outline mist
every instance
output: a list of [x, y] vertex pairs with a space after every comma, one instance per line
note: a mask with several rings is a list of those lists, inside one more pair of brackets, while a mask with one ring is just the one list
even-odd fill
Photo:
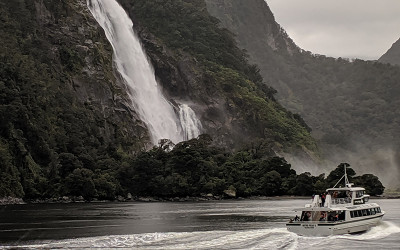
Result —
[[325, 173], [326, 176], [337, 167], [340, 163], [345, 162], [350, 164], [351, 168], [355, 170], [357, 176], [368, 174], [376, 175], [385, 187], [387, 189], [396, 189], [400, 187], [399, 183], [400, 173], [400, 152], [396, 146], [391, 145], [379, 146], [380, 145], [368, 146], [371, 144], [366, 144], [359, 142], [353, 142], [350, 150], [345, 150], [342, 148], [332, 145], [324, 145], [320, 146], [323, 152], [323, 160], [321, 163], [310, 158], [297, 156], [288, 154], [283, 155], [288, 162], [296, 172], [300, 173], [309, 172], [315, 176]]

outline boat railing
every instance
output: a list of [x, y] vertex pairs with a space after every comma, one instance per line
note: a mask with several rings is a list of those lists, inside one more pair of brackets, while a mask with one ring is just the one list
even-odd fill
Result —
[[333, 198], [332, 201], [332, 205], [346, 204], [351, 203], [351, 198], [347, 197], [345, 198]]
[[308, 224], [329, 224], [342, 222], [345, 220], [336, 220], [330, 221], [330, 220], [314, 221], [302, 221], [290, 220], [289, 223], [293, 223]]

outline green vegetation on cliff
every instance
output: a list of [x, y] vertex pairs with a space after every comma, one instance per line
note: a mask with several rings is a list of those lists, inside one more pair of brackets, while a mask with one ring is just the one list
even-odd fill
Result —
[[[275, 90], [265, 85], [257, 67], [248, 63], [246, 54], [238, 48], [231, 32], [219, 27], [219, 21], [208, 14], [204, 0], [169, 0], [165, 1], [125, 0], [118, 0], [128, 12], [134, 21], [134, 28], [138, 30], [151, 59], [155, 63], [156, 75], [159, 71], [159, 65], [172, 64], [177, 65], [170, 67], [180, 69], [179, 64], [183, 61], [191, 61], [196, 67], [195, 77], [188, 80], [195, 82], [193, 89], [188, 89], [185, 93], [177, 95], [177, 100], [189, 95], [195, 102], [210, 106], [217, 100], [223, 107], [218, 107], [221, 113], [225, 113], [230, 119], [222, 121], [222, 125], [216, 129], [207, 124], [207, 119], [203, 119], [207, 132], [216, 137], [226, 133], [231, 134], [234, 139], [233, 146], [237, 148], [242, 144], [250, 143], [255, 138], [266, 140], [278, 145], [279, 150], [288, 151], [298, 148], [305, 148], [312, 152], [317, 153], [317, 147], [309, 132], [309, 128], [300, 117], [289, 112], [280, 106], [274, 99]], [[168, 85], [171, 80], [160, 73], [158, 75], [162, 84]], [[175, 90], [166, 88], [173, 96]], [[160, 63], [159, 60], [168, 60], [168, 62]]]
[[[9, 196], [36, 198], [59, 196], [65, 194], [85, 194], [91, 190], [85, 187], [78, 191], [72, 183], [79, 182], [78, 176], [91, 176], [96, 190], [111, 189], [116, 193], [115, 168], [119, 163], [115, 156], [119, 154], [118, 150], [124, 152], [140, 151], [144, 143], [138, 139], [141, 134], [146, 135], [144, 128], [138, 127], [133, 120], [122, 120], [118, 115], [105, 113], [107, 109], [113, 110], [114, 103], [108, 101], [117, 90], [112, 78], [110, 52], [100, 46], [106, 43], [101, 34], [86, 21], [88, 13], [80, 9], [80, 1], [0, 1], [1, 30], [0, 43], [2, 48], [0, 55], [0, 197]], [[109, 73], [102, 69], [97, 71], [88, 67], [108, 68]], [[99, 92], [85, 93], [92, 86]], [[106, 97], [96, 95], [100, 92], [109, 93]], [[92, 65], [84, 61], [97, 58]], [[96, 46], [89, 39], [99, 39]]]

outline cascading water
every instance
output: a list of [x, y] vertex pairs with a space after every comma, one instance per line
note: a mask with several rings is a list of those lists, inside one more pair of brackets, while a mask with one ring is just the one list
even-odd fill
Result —
[[[183, 105], [184, 109], [183, 113], [191, 112], [189, 115], [184, 115], [185, 120], [187, 116], [191, 117], [186, 121], [178, 123], [178, 119], [171, 104], [165, 99], [160, 90], [156, 81], [153, 68], [150, 64], [137, 36], [133, 30], [133, 23], [124, 10], [115, 0], [87, 0], [88, 7], [92, 14], [99, 24], [104, 30], [108, 39], [112, 46], [114, 54], [113, 58], [116, 68], [125, 84], [128, 88], [130, 97], [134, 108], [141, 118], [147, 125], [151, 135], [153, 144], [157, 144], [159, 140], [167, 138], [176, 143], [185, 139], [189, 139], [199, 135], [201, 125], [195, 116], [194, 112], [187, 105]], [[196, 119], [195, 123], [190, 119]]]
[[181, 106], [180, 104], [179, 116], [183, 133], [184, 140], [187, 140], [192, 138], [196, 138], [200, 134], [202, 127], [201, 123], [200, 122], [197, 118], [194, 112], [188, 105], [184, 104], [182, 104]]

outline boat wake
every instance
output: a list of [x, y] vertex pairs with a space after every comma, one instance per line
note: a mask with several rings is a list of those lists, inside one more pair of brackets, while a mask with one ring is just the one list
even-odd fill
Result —
[[400, 227], [390, 222], [382, 222], [369, 231], [362, 234], [321, 237], [304, 237], [290, 232], [284, 228], [238, 231], [220, 231], [186, 232], [150, 233], [140, 234], [104, 236], [55, 241], [43, 242], [36, 244], [31, 244], [17, 247], [25, 248], [124, 248], [147, 249], [208, 249], [212, 248], [225, 249], [302, 249], [319, 249], [328, 247], [334, 245], [341, 245], [344, 247], [354, 244], [359, 241], [369, 241], [384, 238], [394, 234], [400, 233]]
[[368, 240], [374, 240], [381, 239], [387, 237], [392, 234], [395, 234], [400, 233], [400, 227], [395, 224], [391, 222], [385, 221], [380, 221], [377, 226], [373, 227], [368, 231], [364, 233], [351, 235], [346, 235], [336, 236], [337, 238], [341, 238], [355, 240], [363, 241]]
[[217, 231], [166, 233], [152, 233], [128, 235], [105, 236], [56, 241], [46, 242], [39, 244], [20, 246], [22, 248], [124, 248], [147, 249], [208, 249], [212, 248], [225, 249], [251, 248], [256, 249], [297, 249], [297, 235], [289, 232], [284, 228], [278, 228], [276, 229], [250, 230], [244, 231]]

